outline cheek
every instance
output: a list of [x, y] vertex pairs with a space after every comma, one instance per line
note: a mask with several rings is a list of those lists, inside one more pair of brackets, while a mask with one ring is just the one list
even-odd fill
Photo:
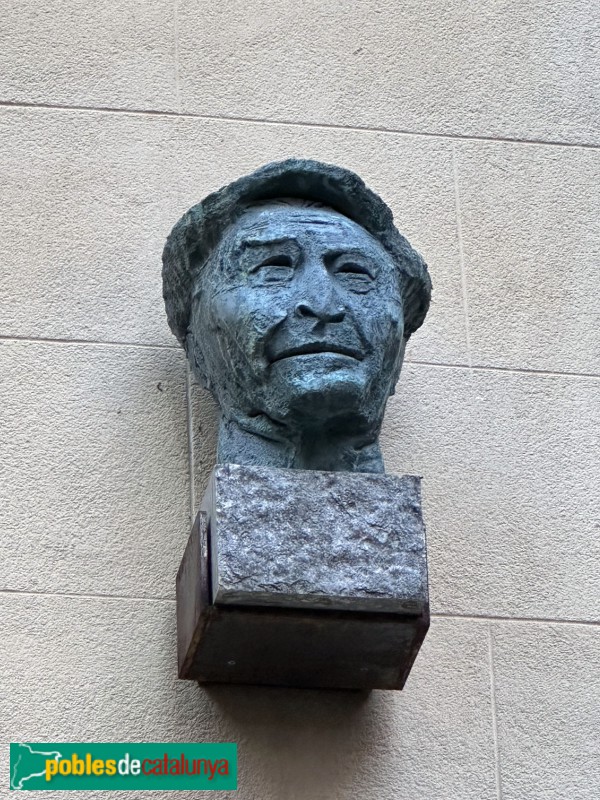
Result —
[[396, 347], [403, 338], [403, 317], [401, 308], [396, 304], [385, 301], [375, 304], [370, 304], [367, 308], [362, 310], [361, 316], [362, 326], [367, 339], [380, 351], [386, 350], [389, 346]]
[[246, 342], [252, 350], [256, 342], [263, 339], [286, 318], [287, 314], [284, 304], [272, 298], [265, 298], [262, 293], [250, 290], [246, 286], [235, 289], [227, 290], [213, 297], [207, 310], [207, 316], [211, 329], [219, 335], [224, 336], [231, 341], [235, 341], [238, 347]]
[[382, 300], [381, 307], [382, 316], [389, 330], [395, 338], [402, 339], [404, 330], [404, 321], [403, 306], [401, 300], [397, 299], [390, 299], [390, 297], [396, 298], [396, 292], [390, 289], [388, 295]]

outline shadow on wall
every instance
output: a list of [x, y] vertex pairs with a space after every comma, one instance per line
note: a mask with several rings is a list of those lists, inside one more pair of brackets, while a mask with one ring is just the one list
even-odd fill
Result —
[[201, 688], [215, 706], [222, 722], [221, 735], [227, 740], [237, 742], [239, 747], [239, 769], [240, 785], [244, 785], [244, 775], [261, 775], [260, 796], [287, 798], [291, 787], [295, 787], [293, 797], [311, 800], [319, 797], [343, 795], [369, 767], [377, 749], [392, 733], [390, 716], [382, 712], [382, 692], [375, 693], [344, 690], [303, 690], [266, 687], [214, 686]]

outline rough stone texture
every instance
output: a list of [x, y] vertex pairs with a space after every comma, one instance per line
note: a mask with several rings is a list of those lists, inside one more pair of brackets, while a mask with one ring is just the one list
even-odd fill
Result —
[[0, 587], [16, 591], [84, 592], [151, 597], [174, 597], [174, 580], [189, 531], [188, 458], [185, 401], [185, 361], [183, 355], [171, 350], [84, 345], [0, 341], [0, 389], [2, 458], [0, 472]]
[[174, 111], [177, 107], [175, 47], [176, 24], [170, 0], [148, 0], [132, 3], [127, 0], [101, 0], [92, 4], [82, 0], [5, 0], [2, 4], [2, 46], [0, 50], [0, 101], [117, 108], [146, 108]]
[[341, 610], [317, 608], [307, 602], [302, 608], [294, 596], [296, 607], [285, 607], [280, 600], [269, 607], [270, 596], [258, 593], [254, 604], [249, 593], [241, 597], [242, 603], [212, 602], [213, 582], [210, 578], [211, 567], [208, 517], [203, 511], [197, 515], [176, 578], [178, 674], [180, 678], [207, 684], [219, 683], [313, 688], [401, 690], [405, 684], [428, 629], [430, 620], [428, 606], [424, 603], [418, 613], [409, 614], [372, 611], [345, 604]]
[[382, 440], [387, 469], [392, 472], [423, 474], [423, 506], [427, 521], [431, 603], [434, 612], [570, 619], [600, 620], [600, 538], [598, 534], [598, 465], [600, 461], [600, 380], [593, 378], [528, 374], [407, 365], [399, 393], [389, 405]]
[[180, 36], [179, 53], [183, 110], [207, 114], [333, 124], [370, 126], [435, 133], [599, 143], [600, 67], [597, 44], [600, 24], [594, 0], [533, 0], [527, 3], [499, 2], [481, 4], [459, 0], [409, 0], [400, 4], [392, 0], [358, 3], [335, 0], [309, 0], [300, 6], [287, 0], [263, 0], [253, 3], [251, 17], [243, 0], [208, 6], [199, 0], [184, 0], [179, 9]]
[[598, 735], [600, 728], [600, 630], [597, 626], [524, 624], [515, 623], [503, 624], [492, 623], [497, 722], [502, 796], [506, 800], [561, 800], [566, 797], [575, 800], [588, 800], [600, 796], [600, 745]]
[[428, 607], [425, 531], [421, 514], [420, 479], [412, 476], [364, 475], [221, 465], [215, 469], [203, 505], [209, 517], [212, 564], [212, 601], [217, 604], [270, 605], [281, 607], [340, 609], [422, 614]]
[[476, 364], [516, 368], [600, 374], [600, 314], [598, 266], [600, 262], [600, 151], [575, 148], [529, 148], [499, 143], [482, 146], [460, 144], [456, 150], [462, 224], [461, 228], [468, 297], [472, 362]]
[[[397, 800], [401, 775], [402, 800], [496, 800], [486, 626], [455, 620], [435, 620], [403, 693], [358, 693], [242, 687], [214, 687], [206, 691], [192, 682], [176, 680], [175, 603], [101, 598], [34, 596], [0, 593], [0, 670], [4, 687], [0, 697], [0, 765], [5, 776], [8, 772], [8, 741], [128, 741], [228, 741], [239, 742], [240, 790], [224, 796], [246, 800], [316, 800], [349, 800], [358, 796], [380, 800]], [[127, 792], [97, 792], [98, 800], [126, 800]], [[168, 793], [176, 800], [186, 800], [190, 793]], [[56, 800], [63, 795], [46, 791], [47, 800]]]

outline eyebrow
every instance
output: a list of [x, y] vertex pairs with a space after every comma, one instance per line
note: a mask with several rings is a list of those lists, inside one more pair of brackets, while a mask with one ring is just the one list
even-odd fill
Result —
[[353, 245], [348, 247], [332, 247], [327, 250], [327, 256], [334, 259], [343, 256], [361, 256], [368, 257], [370, 254], [368, 246], [363, 248]]
[[290, 236], [282, 237], [265, 237], [263, 238], [255, 236], [254, 237], [242, 238], [239, 245], [243, 248], [252, 247], [258, 247], [281, 244], [292, 244], [299, 246], [298, 240], [294, 237]]
[[[242, 251], [249, 248], [257, 248], [274, 245], [287, 245], [291, 244], [300, 250], [303, 250], [296, 237], [291, 236], [279, 237], [255, 237], [243, 238], [240, 242], [239, 247]], [[357, 246], [344, 247], [339, 245], [329, 247], [325, 249], [326, 258], [333, 259], [343, 256], [359, 256], [368, 257], [370, 248]]]
[[312, 217], [298, 217], [297, 221], [303, 223], [321, 225], [328, 226], [339, 226], [339, 220], [320, 219]]

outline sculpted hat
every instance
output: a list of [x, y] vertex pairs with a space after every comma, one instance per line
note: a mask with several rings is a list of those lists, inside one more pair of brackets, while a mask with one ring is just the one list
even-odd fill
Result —
[[189, 210], [174, 227], [167, 239], [163, 253], [163, 294], [170, 328], [181, 343], [185, 343], [191, 310], [193, 292], [197, 277], [227, 227], [242, 214], [248, 205], [283, 197], [316, 201], [331, 207], [362, 226], [379, 241], [392, 257], [400, 274], [405, 321], [405, 337], [409, 336], [422, 324], [430, 304], [431, 282], [425, 262], [394, 226], [392, 212], [380, 197], [368, 188], [359, 176], [347, 169], [312, 160], [291, 159], [270, 163], [214, 192]]

